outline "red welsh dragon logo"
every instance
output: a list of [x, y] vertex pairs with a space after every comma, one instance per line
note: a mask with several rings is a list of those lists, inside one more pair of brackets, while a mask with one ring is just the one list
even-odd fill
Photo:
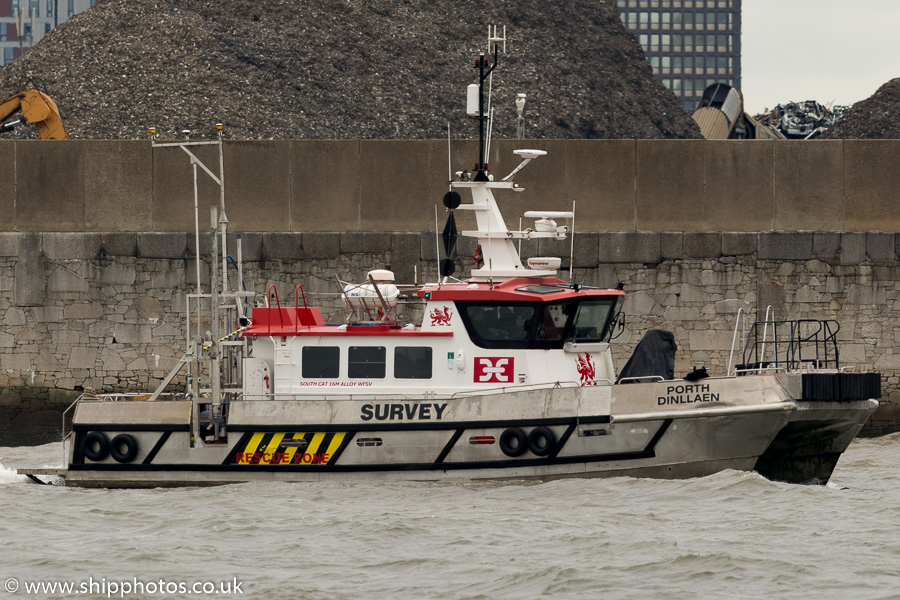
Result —
[[595, 380], [596, 372], [596, 367], [591, 357], [587, 352], [583, 355], [579, 355], [576, 359], [576, 367], [580, 376], [582, 386], [595, 386], [598, 384]]
[[436, 308], [431, 311], [430, 316], [432, 326], [450, 326], [451, 316], [452, 318], [452, 312], [449, 307], [445, 307], [442, 309]]

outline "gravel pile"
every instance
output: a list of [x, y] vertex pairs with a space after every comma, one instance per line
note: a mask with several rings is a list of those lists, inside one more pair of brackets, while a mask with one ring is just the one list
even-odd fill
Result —
[[900, 78], [896, 78], [881, 86], [874, 95], [867, 99], [856, 103], [846, 111], [844, 116], [822, 135], [822, 139], [900, 139]]
[[[156, 126], [163, 137], [173, 137], [185, 128], [196, 131], [195, 137], [214, 137], [214, 123], [223, 122], [228, 139], [424, 139], [445, 137], [448, 119], [455, 137], [478, 137], [473, 121], [465, 117], [465, 87], [473, 81], [478, 48], [485, 48], [488, 23], [507, 26], [508, 47], [494, 76], [495, 138], [515, 137], [515, 94], [526, 92], [526, 138], [700, 138], [699, 130], [672, 93], [655, 78], [635, 37], [625, 30], [610, 0], [429, 0], [103, 0], [52, 31], [27, 54], [0, 70], [0, 94], [36, 87], [55, 99], [72, 139], [137, 139], [147, 137], [147, 127]], [[21, 127], [2, 137], [37, 137], [32, 127]]]

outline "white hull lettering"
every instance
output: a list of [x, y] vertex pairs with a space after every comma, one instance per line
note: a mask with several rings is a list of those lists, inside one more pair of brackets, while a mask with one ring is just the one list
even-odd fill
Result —
[[426, 403], [378, 403], [374, 404], [366, 404], [361, 407], [360, 418], [364, 421], [369, 421], [373, 419], [380, 421], [389, 420], [440, 420], [448, 404]]

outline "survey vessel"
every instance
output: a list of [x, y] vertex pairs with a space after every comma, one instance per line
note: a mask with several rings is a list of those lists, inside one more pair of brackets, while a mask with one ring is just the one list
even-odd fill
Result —
[[[575, 211], [532, 210], [524, 214], [528, 227], [510, 228], [500, 210], [503, 195], [523, 192], [514, 176], [545, 152], [533, 149], [516, 150], [522, 163], [502, 179], [493, 177], [486, 162], [484, 89], [504, 39], [493, 30], [487, 50], [477, 57], [476, 89], [469, 92], [469, 107], [480, 127], [478, 163], [452, 176], [443, 203], [449, 215], [443, 242], [448, 255], [456, 238], [454, 212], [472, 212], [477, 229], [458, 233], [478, 240], [479, 260], [466, 279], [453, 279], [454, 261], [444, 258], [435, 282], [411, 288], [421, 308], [418, 322], [399, 322], [396, 307], [404, 292], [388, 269], [373, 269], [362, 282], [340, 287], [347, 314], [345, 322], [327, 323], [319, 308], [309, 305], [301, 283], [281, 294], [273, 285], [262, 296], [243, 291], [240, 280], [226, 286], [226, 264], [212, 279], [210, 291], [186, 295], [186, 353], [154, 393], [85, 394], [75, 403], [62, 474], [67, 485], [94, 487], [142, 487], [208, 485], [260, 481], [309, 482], [318, 481], [540, 479], [616, 476], [690, 478], [730, 469], [756, 471], [769, 478], [796, 483], [826, 483], [839, 458], [878, 404], [881, 377], [862, 368], [840, 367], [835, 322], [825, 320], [759, 321], [732, 344], [741, 360], [730, 361], [726, 373], [710, 374], [699, 368], [677, 379], [674, 372], [675, 339], [664, 329], [646, 332], [628, 364], [616, 373], [612, 351], [624, 326], [626, 290], [586, 286], [558, 276], [562, 257], [533, 257], [522, 263], [517, 241], [568, 238]], [[218, 239], [226, 240], [224, 211], [211, 222], [212, 265], [219, 265]]]

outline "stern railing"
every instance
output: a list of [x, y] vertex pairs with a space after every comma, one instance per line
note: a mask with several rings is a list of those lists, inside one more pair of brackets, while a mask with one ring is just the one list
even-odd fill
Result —
[[839, 322], [832, 320], [799, 319], [780, 321], [770, 320], [758, 321], [751, 326], [743, 351], [743, 364], [736, 365], [736, 373], [783, 371], [791, 372], [827, 369], [837, 371], [839, 367], [839, 352], [837, 344], [837, 334], [840, 328]]

